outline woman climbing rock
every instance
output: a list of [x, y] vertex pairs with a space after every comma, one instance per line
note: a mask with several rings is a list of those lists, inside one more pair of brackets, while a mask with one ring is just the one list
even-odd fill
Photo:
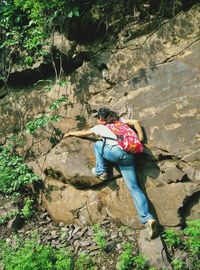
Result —
[[[82, 137], [95, 134], [101, 136], [104, 140], [98, 141], [94, 144], [94, 149], [96, 160], [96, 166], [92, 170], [92, 174], [103, 180], [108, 180], [108, 162], [119, 165], [118, 166], [132, 197], [141, 222], [145, 225], [151, 239], [155, 238], [157, 235], [156, 221], [150, 213], [149, 211], [147, 199], [142, 191], [138, 186], [134, 162], [134, 153], [139, 153], [143, 151], [143, 146], [141, 142], [143, 141], [143, 134], [141, 126], [137, 120], [127, 119], [123, 119], [118, 116], [116, 112], [112, 111], [108, 108], [103, 107], [96, 111], [94, 116], [96, 117], [98, 124], [88, 130], [75, 131], [66, 133], [63, 137], [73, 136]], [[129, 126], [133, 126], [136, 131], [135, 133]]]

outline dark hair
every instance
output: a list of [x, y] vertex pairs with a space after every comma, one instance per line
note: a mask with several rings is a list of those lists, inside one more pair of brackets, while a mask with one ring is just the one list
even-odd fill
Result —
[[109, 108], [103, 107], [101, 108], [97, 111], [96, 112], [96, 116], [94, 117], [100, 118], [100, 117], [104, 120], [105, 120], [107, 124], [113, 123], [119, 120], [119, 117], [117, 113], [113, 111], [112, 112]]

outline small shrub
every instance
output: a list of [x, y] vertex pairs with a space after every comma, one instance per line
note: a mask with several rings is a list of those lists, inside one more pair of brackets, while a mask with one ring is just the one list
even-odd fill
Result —
[[168, 246], [172, 248], [183, 250], [187, 253], [187, 257], [184, 260], [184, 261], [180, 258], [176, 258], [172, 261], [172, 265], [175, 270], [180, 270], [178, 269], [185, 270], [183, 269], [192, 270], [200, 269], [200, 262], [199, 258], [200, 250], [200, 219], [196, 219], [198, 220], [189, 221], [187, 222], [187, 226], [183, 231], [183, 232], [178, 233], [172, 230], [167, 230], [165, 233], [165, 240]]
[[92, 258], [85, 254], [80, 254], [80, 255], [76, 261], [75, 264], [75, 270], [91, 270], [95, 269], [94, 267], [94, 263], [92, 259]]
[[174, 259], [172, 262], [173, 269], [176, 270], [184, 270], [185, 268], [184, 262], [182, 260], [178, 259]]
[[17, 155], [14, 150], [11, 144], [5, 147], [0, 147], [0, 192], [7, 193], [11, 193], [19, 191], [22, 188], [28, 184], [32, 184], [31, 183], [40, 181], [40, 178], [35, 175], [34, 174], [23, 161], [23, 158]]
[[95, 239], [95, 243], [96, 242], [98, 247], [102, 250], [106, 250], [105, 249], [107, 245], [107, 242], [105, 237], [105, 233], [104, 231], [100, 229], [100, 225], [98, 224], [94, 224], [93, 226], [93, 230]]
[[62, 117], [58, 115], [46, 116], [48, 115], [43, 115], [43, 116], [36, 118], [33, 120], [27, 123], [26, 128], [27, 132], [31, 134], [34, 134], [38, 128], [41, 128], [45, 126], [50, 123], [54, 123], [59, 121]]
[[3, 265], [5, 268], [5, 270], [41, 270], [43, 269], [48, 270], [52, 270], [53, 263], [52, 259], [53, 255], [53, 251], [51, 247], [38, 244], [34, 241], [26, 241], [23, 247], [19, 247], [16, 249], [12, 248], [12, 247], [5, 244], [3, 247]]
[[123, 247], [123, 250], [121, 254], [118, 259], [117, 266], [117, 270], [130, 270], [128, 269], [143, 270], [148, 269], [148, 263], [147, 261], [142, 254], [139, 254], [134, 256], [133, 253], [134, 246], [130, 243], [126, 243]]
[[126, 270], [130, 269], [131, 266], [133, 266], [133, 245], [129, 243], [126, 243], [123, 248], [123, 250], [120, 256], [119, 257], [117, 264], [117, 270]]
[[51, 110], [55, 110], [59, 109], [61, 103], [62, 103], [67, 100], [67, 96], [61, 96], [63, 97], [59, 98], [53, 102], [54, 103], [50, 105], [49, 109]]
[[200, 219], [196, 220], [190, 221], [187, 222], [188, 227], [183, 230], [185, 231], [183, 231], [186, 237], [185, 239], [185, 243], [188, 249], [191, 253], [192, 255], [196, 255], [200, 254]]
[[26, 198], [25, 201], [23, 208], [21, 210], [21, 214], [25, 219], [29, 219], [33, 214], [33, 206], [34, 200], [29, 198]]
[[69, 252], [63, 249], [58, 250], [48, 245], [38, 244], [38, 239], [33, 237], [32, 240], [26, 240], [24, 244], [20, 239], [16, 239], [16, 246], [14, 247], [6, 243], [0, 243], [0, 254], [2, 258], [3, 269], [8, 270], [67, 270], [74, 270], [74, 262], [73, 258]]
[[4, 216], [1, 216], [0, 219], [0, 225], [2, 225], [7, 222], [12, 218], [18, 214], [19, 212], [17, 210], [13, 210], [9, 212]]
[[70, 253], [65, 251], [66, 250], [60, 249], [62, 250], [57, 251], [55, 258], [56, 257], [55, 269], [58, 270], [73, 270], [73, 259]]
[[138, 255], [133, 257], [133, 260], [135, 267], [134, 269], [137, 270], [142, 270], [147, 269], [148, 263], [146, 258], [141, 254]]
[[176, 247], [180, 245], [181, 243], [181, 237], [180, 239], [181, 234], [171, 229], [169, 229], [165, 231], [164, 237], [167, 244], [171, 247]]

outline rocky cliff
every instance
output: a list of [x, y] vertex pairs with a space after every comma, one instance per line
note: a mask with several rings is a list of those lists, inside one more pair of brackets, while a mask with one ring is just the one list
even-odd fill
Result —
[[[135, 119], [139, 119], [145, 134], [145, 153], [137, 156], [136, 161], [138, 180], [142, 188], [148, 197], [151, 210], [162, 225], [167, 226], [177, 226], [188, 219], [199, 218], [200, 173], [199, 168], [200, 163], [199, 146], [200, 135], [199, 130], [199, 94], [200, 82], [199, 77], [200, 65], [198, 59], [200, 52], [199, 27], [200, 10], [199, 4], [188, 11], [179, 13], [176, 17], [153, 24], [150, 22], [139, 26], [136, 22], [128, 23], [113, 41], [104, 43], [96, 42], [86, 45], [79, 45], [69, 41], [58, 33], [55, 34], [55, 47], [72, 60], [81, 56], [83, 61], [77, 69], [66, 76], [67, 83], [63, 84], [53, 83], [53, 88], [48, 92], [43, 90], [47, 87], [45, 82], [23, 89], [14, 89], [0, 100], [0, 106], [1, 142], [5, 142], [7, 136], [14, 133], [20, 133], [26, 140], [26, 145], [19, 150], [27, 155], [27, 163], [37, 175], [41, 176], [45, 184], [45, 190], [42, 195], [42, 202], [54, 220], [81, 225], [93, 224], [101, 221], [108, 216], [114, 220], [133, 227], [139, 227], [139, 222], [132, 201], [122, 178], [116, 170], [114, 179], [102, 183], [91, 175], [91, 169], [94, 164], [93, 145], [94, 139], [88, 138], [84, 139], [74, 138], [62, 139], [60, 134], [68, 131], [91, 127], [95, 122], [91, 115], [91, 110], [104, 106], [108, 106], [123, 116]], [[48, 108], [54, 101], [63, 96], [67, 96], [67, 102], [61, 107], [59, 112], [64, 118], [53, 127], [49, 126], [45, 129], [41, 129], [34, 135], [27, 134], [24, 129], [27, 122], [34, 118], [49, 112]], [[40, 71], [37, 67], [29, 71], [21, 71], [20, 75], [25, 81], [27, 72], [34, 74]], [[13, 71], [12, 78], [19, 77], [19, 72]]]

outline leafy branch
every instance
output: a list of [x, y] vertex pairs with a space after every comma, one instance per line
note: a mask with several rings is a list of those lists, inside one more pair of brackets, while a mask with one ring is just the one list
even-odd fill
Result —
[[26, 128], [27, 132], [31, 134], [34, 134], [38, 128], [41, 128], [45, 126], [50, 123], [55, 123], [59, 121], [62, 117], [58, 115], [55, 115], [49, 116], [44, 115], [31, 121], [27, 123]]

